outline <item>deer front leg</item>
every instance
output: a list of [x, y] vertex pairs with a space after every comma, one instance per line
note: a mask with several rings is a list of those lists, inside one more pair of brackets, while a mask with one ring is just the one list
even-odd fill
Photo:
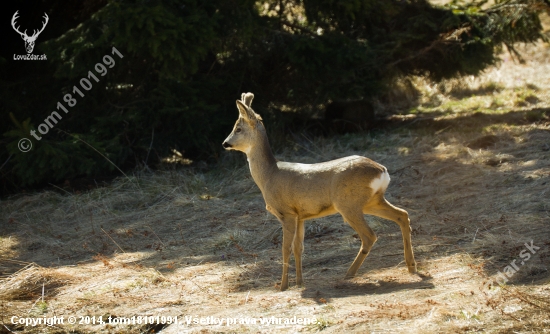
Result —
[[280, 220], [282, 224], [283, 235], [282, 250], [282, 256], [283, 266], [281, 284], [281, 291], [284, 291], [288, 289], [288, 272], [289, 264], [291, 249], [292, 244], [294, 240], [296, 229], [295, 222], [294, 218], [285, 217]]
[[304, 221], [296, 218], [296, 230], [292, 246], [295, 260], [296, 272], [296, 283], [299, 287], [303, 284], [302, 273], [302, 256], [304, 248], [303, 241], [304, 243]]

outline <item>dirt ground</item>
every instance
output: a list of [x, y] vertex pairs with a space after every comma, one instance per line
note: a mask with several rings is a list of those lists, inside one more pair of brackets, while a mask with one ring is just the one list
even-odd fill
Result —
[[[0, 201], [0, 333], [234, 333], [314, 332], [339, 333], [439, 333], [443, 332], [550, 333], [550, 45], [542, 43], [522, 49], [528, 62], [519, 65], [504, 54], [502, 63], [479, 77], [432, 84], [417, 82], [422, 98], [420, 106], [392, 118], [392, 126], [363, 133], [325, 138], [298, 137], [276, 156], [281, 160], [312, 163], [354, 154], [366, 155], [388, 167], [392, 180], [386, 195], [390, 202], [409, 211], [413, 232], [413, 246], [420, 274], [408, 274], [404, 261], [401, 234], [395, 223], [367, 215], [367, 219], [379, 238], [355, 279], [343, 279], [361, 244], [354, 231], [337, 215], [306, 222], [305, 252], [303, 262], [305, 287], [295, 287], [292, 261], [290, 290], [279, 292], [282, 236], [280, 225], [267, 211], [260, 192], [251, 179], [243, 154], [232, 152], [225, 154], [219, 168], [212, 170], [188, 167], [166, 172], [138, 172], [87, 192], [72, 192], [70, 188], [19, 195]], [[64, 316], [64, 323], [51, 326], [19, 323], [20, 319], [40, 319]], [[179, 324], [156, 324], [177, 316]], [[138, 323], [139, 316], [148, 316], [150, 324]], [[135, 323], [122, 323], [125, 318], [134, 318]], [[69, 316], [74, 316], [77, 324], [69, 324]]]

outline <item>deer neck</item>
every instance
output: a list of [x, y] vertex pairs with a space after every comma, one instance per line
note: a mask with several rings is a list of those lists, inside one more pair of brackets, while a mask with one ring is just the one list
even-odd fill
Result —
[[268, 139], [264, 129], [260, 129], [260, 134], [257, 141], [246, 154], [252, 176], [255, 182], [263, 193], [265, 185], [268, 181], [273, 172], [277, 169], [277, 164], [268, 141]]

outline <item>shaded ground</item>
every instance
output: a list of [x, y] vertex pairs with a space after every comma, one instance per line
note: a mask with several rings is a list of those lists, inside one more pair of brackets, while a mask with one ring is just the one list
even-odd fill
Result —
[[[13, 197], [0, 203], [0, 332], [113, 333], [159, 332], [167, 333], [262, 332], [417, 332], [508, 332], [537, 333], [550, 331], [550, 112], [549, 105], [550, 71], [522, 81], [508, 80], [507, 63], [470, 83], [447, 82], [442, 87], [424, 87], [424, 102], [412, 114], [393, 117], [393, 129], [322, 139], [299, 138], [277, 155], [279, 159], [309, 163], [355, 154], [365, 155], [387, 166], [392, 178], [386, 198], [410, 213], [413, 230], [413, 246], [421, 275], [409, 275], [403, 261], [403, 248], [399, 228], [391, 222], [372, 217], [366, 217], [379, 238], [355, 279], [343, 279], [361, 244], [354, 231], [337, 215], [307, 222], [304, 261], [305, 288], [295, 287], [292, 274], [290, 291], [278, 292], [281, 269], [281, 230], [278, 222], [267, 212], [259, 191], [252, 181], [241, 154], [228, 153], [219, 169], [207, 172], [189, 169], [160, 173], [138, 173], [106, 187], [79, 194], [47, 192]], [[50, 317], [56, 315], [101, 317], [178, 316], [182, 326], [84, 324], [28, 327], [10, 322], [12, 317]], [[186, 324], [185, 317], [238, 319], [234, 325]], [[261, 324], [259, 318], [314, 318], [315, 324]], [[526, 66], [550, 69], [549, 57], [533, 57]], [[508, 273], [508, 282], [503, 287], [486, 283], [503, 281], [501, 273]], [[515, 93], [530, 89], [536, 100]], [[548, 45], [534, 48], [548, 55]], [[500, 70], [502, 82], [493, 78]]]

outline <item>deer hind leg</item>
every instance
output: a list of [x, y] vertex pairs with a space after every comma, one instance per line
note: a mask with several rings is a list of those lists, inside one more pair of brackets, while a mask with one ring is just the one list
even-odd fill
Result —
[[296, 226], [295, 233], [293, 241], [292, 248], [294, 254], [296, 270], [296, 283], [299, 287], [303, 284], [302, 273], [302, 256], [304, 248], [303, 241], [304, 243], [304, 221], [296, 218]]
[[398, 224], [401, 230], [403, 239], [405, 260], [410, 273], [416, 273], [417, 270], [412, 247], [411, 236], [411, 231], [409, 215], [405, 210], [395, 207], [384, 198], [383, 194], [377, 194], [363, 209], [363, 213], [374, 215], [383, 218], [391, 220]]
[[282, 224], [283, 235], [282, 250], [282, 259], [283, 263], [281, 285], [281, 291], [284, 291], [288, 289], [288, 273], [290, 256], [291, 252], [291, 248], [295, 237], [296, 227], [296, 221], [294, 217], [283, 217], [279, 219]]
[[370, 228], [365, 220], [361, 211], [355, 212], [344, 212], [340, 211], [344, 219], [358, 234], [360, 238], [362, 243], [361, 248], [352, 264], [348, 270], [346, 274], [346, 278], [351, 278], [355, 276], [358, 270], [366, 258], [377, 239], [376, 235], [372, 229]]

